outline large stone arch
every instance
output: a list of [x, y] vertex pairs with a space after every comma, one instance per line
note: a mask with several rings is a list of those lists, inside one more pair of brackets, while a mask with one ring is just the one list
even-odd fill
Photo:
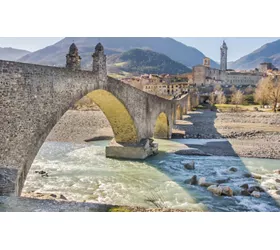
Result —
[[[14, 185], [15, 186], [9, 185], [5, 187], [9, 189], [10, 194], [12, 188], [18, 196], [20, 194], [23, 187], [26, 177], [34, 159], [49, 133], [50, 133], [52, 129], [58, 122], [65, 112], [76, 102], [82, 97], [86, 94], [97, 104], [108, 120], [111, 126], [114, 133], [115, 138], [114, 139], [118, 142], [128, 142], [132, 143], [137, 142], [138, 137], [136, 128], [133, 120], [131, 116], [123, 103], [119, 100], [111, 93], [108, 91], [99, 89], [86, 93], [90, 90], [88, 90], [82, 93], [78, 93], [73, 95], [73, 99], [69, 101], [66, 107], [62, 104], [62, 109], [58, 109], [56, 113], [52, 114], [51, 119], [48, 120], [49, 122], [41, 133], [36, 132], [34, 135], [33, 145], [26, 153], [25, 157], [21, 157], [22, 161], [16, 163], [16, 165], [22, 165], [16, 172], [13, 168], [9, 169], [12, 171], [14, 178], [16, 174]], [[25, 147], [29, 147], [26, 144]], [[6, 190], [1, 190], [2, 192]]]
[[[0, 125], [0, 195], [7, 194], [14, 194], [19, 195], [30, 167], [41, 146], [52, 129], [66, 111], [85, 95], [93, 92], [93, 101], [100, 106], [110, 123], [120, 145], [109, 145], [106, 149], [106, 156], [113, 157], [108, 152], [119, 151], [116, 158], [137, 159], [144, 159], [156, 151], [156, 147], [149, 140], [153, 135], [155, 122], [159, 114], [164, 110], [171, 122], [174, 108], [174, 102], [144, 92], [120, 81], [107, 76], [106, 70], [96, 72], [79, 70], [75, 71], [65, 68], [37, 65], [0, 60], [0, 87], [1, 99], [0, 112], [3, 119]], [[125, 112], [118, 118], [117, 105]], [[173, 124], [169, 122], [170, 131]], [[105, 95], [101, 99], [101, 93]]]
[[[125, 100], [117, 98], [110, 90], [99, 89], [98, 78], [91, 72], [71, 72], [70, 70], [58, 68], [9, 62], [5, 63], [3, 68], [11, 69], [11, 73], [1, 75], [1, 79], [10, 90], [1, 100], [4, 104], [1, 112], [3, 115], [3, 121], [0, 134], [1, 143], [0, 152], [0, 195], [13, 193], [19, 196], [22, 189], [29, 170], [39, 150], [52, 129], [68, 109], [85, 95], [89, 94], [93, 97], [93, 101], [99, 106], [109, 121], [118, 142], [137, 142], [139, 138], [132, 114], [126, 109]], [[21, 74], [14, 75], [13, 70], [21, 71]], [[32, 70], [33, 74], [28, 73]], [[113, 107], [110, 113], [109, 109]]]

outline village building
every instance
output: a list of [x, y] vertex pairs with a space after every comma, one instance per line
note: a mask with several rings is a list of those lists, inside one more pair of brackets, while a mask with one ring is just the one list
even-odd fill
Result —
[[193, 67], [193, 83], [198, 86], [206, 86], [218, 84], [223, 85], [234, 85], [238, 86], [243, 85], [256, 85], [262, 77], [262, 72], [256, 71], [236, 71], [227, 69], [227, 54], [228, 48], [224, 40], [222, 45], [220, 48], [220, 69], [212, 68], [210, 64], [210, 59], [206, 57], [203, 60], [203, 65], [198, 65]]
[[176, 75], [162, 74], [161, 75], [155, 74], [144, 74], [139, 77], [123, 78], [122, 81], [133, 86], [151, 94], [152, 94], [164, 97], [169, 97], [183, 93], [187, 91], [190, 84], [189, 82], [189, 78], [187, 78], [191, 76], [191, 72], [187, 74]]

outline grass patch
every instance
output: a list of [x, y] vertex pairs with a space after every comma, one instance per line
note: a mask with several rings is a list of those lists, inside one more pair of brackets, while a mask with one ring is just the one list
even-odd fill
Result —
[[127, 207], [115, 207], [111, 208], [107, 211], [110, 212], [132, 212], [132, 209], [131, 209]]
[[256, 108], [260, 111], [270, 112], [269, 111], [271, 110], [267, 109], [262, 109], [261, 110], [260, 105], [237, 105], [237, 106], [234, 104], [215, 104], [215, 107], [221, 111], [223, 112], [232, 111], [232, 112], [237, 111], [256, 111], [255, 108]]

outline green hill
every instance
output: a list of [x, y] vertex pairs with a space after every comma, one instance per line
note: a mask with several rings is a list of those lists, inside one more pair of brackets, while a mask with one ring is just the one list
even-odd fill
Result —
[[180, 74], [184, 73], [191, 72], [191, 69], [182, 64], [172, 60], [168, 56], [150, 50], [136, 49], [132, 49], [121, 54], [115, 55], [112, 57], [108, 58], [108, 65], [110, 65], [108, 70], [115, 73], [122, 72], [126, 72], [134, 74], [141, 74], [145, 73], [150, 74], [161, 74], [165, 73], [172, 74]]

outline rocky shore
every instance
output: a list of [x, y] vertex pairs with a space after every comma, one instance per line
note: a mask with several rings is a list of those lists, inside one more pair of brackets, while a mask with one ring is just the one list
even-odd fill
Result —
[[23, 193], [20, 197], [10, 197], [0, 196], [0, 212], [8, 211], [9, 212], [188, 212], [185, 210], [165, 208], [147, 208], [141, 207], [121, 206], [108, 204], [104, 204], [89, 202], [83, 201], [85, 202], [68, 201], [63, 194], [47, 194], [32, 192], [27, 193]]
[[184, 124], [176, 125], [175, 127], [186, 132], [186, 138], [205, 139], [227, 139], [226, 141], [210, 142], [204, 145], [196, 145], [188, 144], [188, 146], [199, 149], [208, 154], [223, 156], [233, 156], [250, 157], [263, 158], [280, 159], [280, 114], [260, 112], [248, 112], [226, 113], [221, 113], [208, 110], [200, 110], [196, 111], [190, 112], [184, 118]]

